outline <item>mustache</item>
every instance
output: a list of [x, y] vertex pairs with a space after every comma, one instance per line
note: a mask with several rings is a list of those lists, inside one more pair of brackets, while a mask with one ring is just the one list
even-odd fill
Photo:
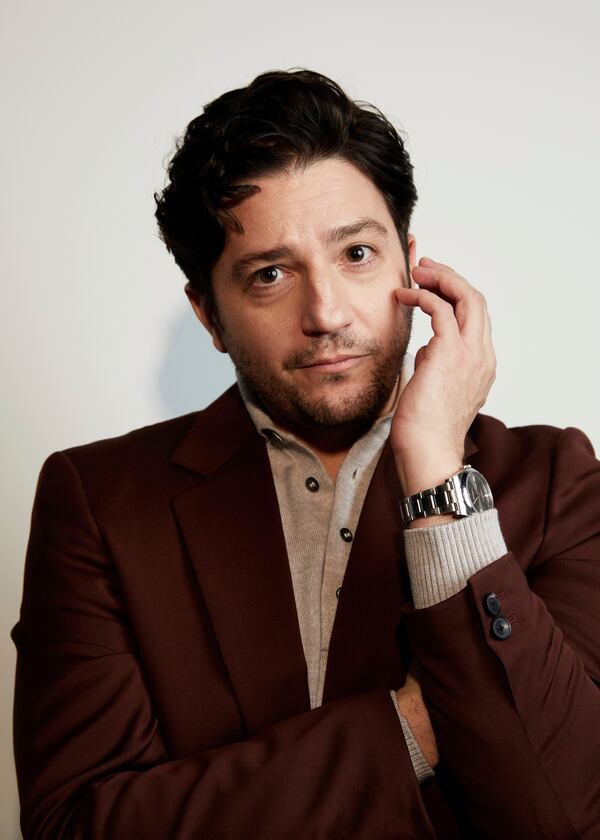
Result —
[[283, 366], [286, 371], [311, 364], [314, 360], [322, 356], [333, 357], [342, 351], [357, 355], [375, 354], [379, 352], [379, 343], [372, 341], [364, 341], [351, 334], [338, 335], [331, 339], [318, 339], [302, 350], [292, 354], [286, 358]]

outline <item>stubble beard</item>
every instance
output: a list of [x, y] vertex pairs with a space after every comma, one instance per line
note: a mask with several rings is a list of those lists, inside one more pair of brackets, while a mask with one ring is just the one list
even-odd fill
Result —
[[[407, 307], [406, 319], [395, 330], [388, 344], [384, 346], [377, 342], [364, 342], [348, 334], [337, 333], [332, 340], [317, 340], [306, 350], [288, 357], [284, 363], [284, 369], [292, 370], [308, 363], [322, 355], [330, 356], [346, 351], [359, 355], [370, 354], [374, 361], [373, 370], [369, 381], [363, 389], [342, 399], [312, 398], [298, 385], [265, 371], [253, 356], [230, 340], [221, 323], [221, 337], [236, 368], [255, 392], [273, 418], [283, 419], [306, 428], [324, 430], [342, 429], [355, 426], [369, 427], [379, 415], [390, 398], [397, 381], [410, 338], [412, 321], [412, 308]], [[341, 372], [323, 375], [323, 381], [333, 393], [352, 375]]]

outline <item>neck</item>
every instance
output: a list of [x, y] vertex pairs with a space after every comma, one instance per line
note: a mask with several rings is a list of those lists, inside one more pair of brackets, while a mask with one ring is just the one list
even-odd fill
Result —
[[318, 454], [335, 455], [348, 452], [357, 439], [367, 431], [371, 423], [367, 421], [337, 428], [324, 429], [307, 427], [293, 422], [286, 418], [279, 415], [275, 412], [271, 412], [271, 416], [277, 426], [291, 433]]

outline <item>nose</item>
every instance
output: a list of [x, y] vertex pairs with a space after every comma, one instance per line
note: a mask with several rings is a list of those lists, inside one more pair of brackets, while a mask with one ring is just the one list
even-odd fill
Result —
[[301, 325], [304, 334], [309, 336], [333, 334], [352, 325], [353, 317], [347, 278], [339, 277], [329, 268], [322, 267], [318, 269], [312, 269], [307, 272], [303, 286]]

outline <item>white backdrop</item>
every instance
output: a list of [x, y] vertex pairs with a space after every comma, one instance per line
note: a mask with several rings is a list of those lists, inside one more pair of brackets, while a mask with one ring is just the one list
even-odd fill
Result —
[[[546, 3], [426, 2], [280, 2], [225, 3], [58, 0], [2, 2], [0, 46], [3, 131], [1, 136], [2, 310], [3, 473], [0, 664], [0, 837], [19, 838], [11, 733], [14, 650], [8, 634], [17, 618], [32, 500], [41, 463], [53, 451], [126, 431], [203, 407], [234, 380], [229, 360], [213, 351], [183, 294], [184, 279], [155, 233], [153, 192], [164, 185], [164, 164], [176, 137], [207, 102], [230, 88], [244, 86], [263, 70], [308, 67], [335, 78], [352, 98], [372, 101], [407, 135], [420, 197], [413, 224], [419, 253], [452, 265], [487, 296], [499, 371], [484, 411], [511, 425], [542, 423], [583, 428], [600, 453], [600, 416], [596, 386], [596, 342], [600, 296], [595, 252], [600, 188], [598, 91], [600, 7], [594, 2]], [[416, 312], [412, 353], [431, 336], [425, 315]]]

